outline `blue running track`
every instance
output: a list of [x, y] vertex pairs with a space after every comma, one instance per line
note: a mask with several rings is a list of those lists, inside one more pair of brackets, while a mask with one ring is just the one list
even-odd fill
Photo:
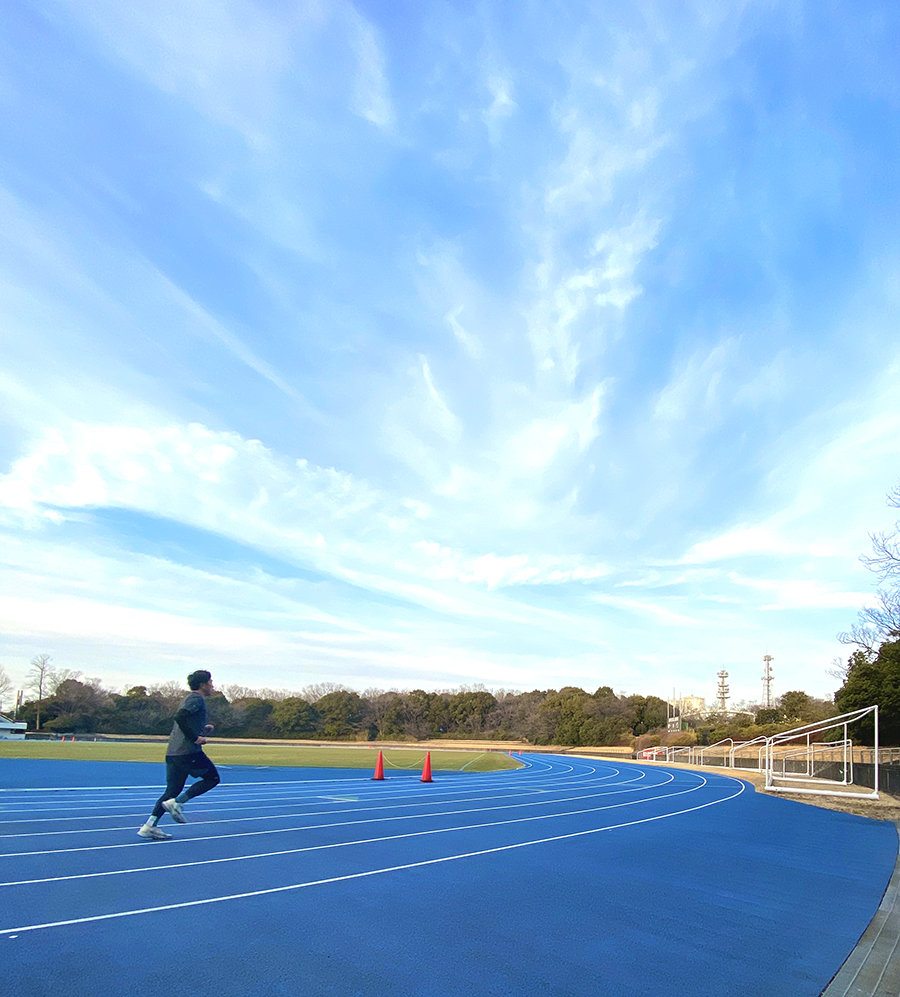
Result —
[[636, 997], [818, 997], [873, 918], [893, 870], [898, 844], [894, 825], [758, 794], [740, 780], [685, 770], [528, 754], [521, 770], [484, 774], [434, 772], [434, 783], [422, 784], [418, 773], [390, 772], [383, 783], [358, 770], [222, 768], [223, 784], [185, 807], [188, 825], [163, 822], [173, 841], [145, 842], [135, 835], [160, 792], [163, 765], [2, 760], [0, 766], [0, 972], [4, 992], [19, 997], [143, 994], [441, 997], [529, 997], [533, 995]]

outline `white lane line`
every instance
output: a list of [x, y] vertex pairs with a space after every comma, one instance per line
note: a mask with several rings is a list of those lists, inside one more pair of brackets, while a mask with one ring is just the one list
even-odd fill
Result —
[[[377, 844], [388, 841], [505, 826], [514, 824], [592, 814], [608, 810], [620, 809], [622, 805], [616, 805], [497, 821], [381, 836], [372, 838], [285, 849], [268, 852], [126, 869], [121, 869], [1, 883], [0, 887], [9, 887], [61, 882], [146, 872], [155, 872], [181, 868], [244, 861], [353, 846]], [[700, 790], [701, 785], [690, 789], [654, 798], [652, 802]], [[418, 815], [410, 819], [420, 819], [424, 816], [448, 816], [460, 814], [449, 813], [445, 815]], [[380, 821], [361, 821], [356, 823], [377, 823]], [[640, 802], [652, 801], [631, 801], [630, 806]], [[396, 820], [405, 818], [390, 818]]]
[[[157, 785], [130, 788], [113, 786], [93, 787], [62, 787], [50, 789], [24, 788], [20, 792], [31, 794], [18, 800], [13, 797], [6, 797], [0, 801], [0, 812], [6, 812], [15, 807], [42, 805], [57, 807], [69, 805], [77, 806], [86, 801], [94, 800], [98, 792], [105, 798], [118, 793], [127, 794], [124, 804], [133, 799], [133, 792], [145, 793], [147, 798], [157, 799], [161, 787]], [[455, 790], [478, 788], [488, 791], [500, 781], [514, 780], [520, 783], [524, 777], [528, 782], [565, 781], [583, 778], [589, 774], [609, 779], [621, 770], [610, 767], [603, 770], [585, 769], [573, 774], [568, 768], [564, 777], [551, 770], [519, 771], [504, 770], [488, 773], [437, 772], [445, 789]], [[236, 794], [238, 790], [248, 795], [236, 797], [240, 799], [261, 798], [273, 798], [272, 793], [281, 790], [301, 790], [307, 795], [344, 791], [348, 783], [354, 784], [357, 789], [379, 794], [385, 787], [373, 784], [373, 780], [362, 773], [354, 778], [327, 780], [301, 780], [261, 783], [231, 782], [224, 779], [216, 792]], [[419, 786], [417, 778], [402, 776], [386, 780], [393, 791], [412, 791]], [[35, 799], [34, 793], [49, 793], [46, 799]], [[71, 793], [84, 792], [84, 799], [73, 798]], [[6, 788], [0, 792], [12, 794], [17, 790]]]
[[[149, 785], [138, 785], [134, 786], [120, 785], [111, 785], [66, 787], [0, 787], [0, 793], [38, 793], [42, 792], [53, 793], [123, 791], [159, 792], [160, 787], [159, 781]], [[279, 780], [263, 781], [229, 782], [228, 786], [252, 786], [275, 785], [290, 786], [301, 785], [315, 785], [330, 782], [355, 781], [359, 776], [344, 779], [314, 780]], [[509, 772], [514, 770], [498, 770], [502, 772]], [[217, 765], [220, 770], [226, 766]]]
[[[347, 792], [351, 787], [345, 784], [320, 782], [309, 784], [320, 791], [311, 793], [308, 786], [302, 786], [303, 792], [280, 795], [235, 792], [235, 784], [223, 783], [217, 790], [217, 800], [238, 805], [248, 802], [306, 799], [310, 800]], [[5, 821], [7, 816], [18, 813], [63, 813], [82, 810], [87, 805], [94, 806], [99, 798], [95, 793], [80, 799], [69, 797], [63, 800], [44, 799], [10, 800], [0, 806], [0, 813]], [[430, 788], [431, 795], [480, 792], [487, 794], [496, 792], [498, 780], [481, 778], [476, 775], [468, 775], [464, 779], [444, 781], [442, 773], [439, 783]], [[140, 799], [130, 798], [115, 802], [109, 791], [103, 791], [99, 799], [108, 807], [133, 807], [158, 798], [159, 786], [152, 794]], [[403, 780], [388, 780], [390, 787], [389, 791], [398, 797], [422, 790], [418, 782]], [[558, 779], [538, 778], [536, 773], [529, 781], [528, 786], [555, 785], [582, 781], [594, 772]], [[353, 780], [353, 792], [382, 797], [387, 787], [371, 785], [368, 779]], [[619, 769], [597, 775], [597, 780], [608, 781], [619, 775]], [[508, 780], [503, 780], [500, 786], [513, 786]], [[525, 787], [517, 785], [515, 790], [520, 791]]]
[[[424, 800], [415, 801], [407, 797], [384, 797], [379, 800], [347, 795], [318, 797], [314, 800], [282, 800], [276, 803], [236, 804], [232, 806], [193, 806], [190, 812], [204, 823], [217, 823], [232, 822], [236, 816], [245, 821], [286, 818], [304, 815], [303, 810], [325, 802], [336, 803], [378, 804], [325, 811], [308, 810], [310, 816], [320, 813], [350, 813], [362, 811], [397, 809], [403, 807], [433, 807], [453, 803], [515, 799], [565, 790], [570, 786], [561, 785], [550, 788], [532, 787], [500, 793], [450, 793]], [[79, 828], [70, 826], [76, 822], [90, 822], [144, 818], [152, 806], [148, 803], [147, 809], [126, 813], [95, 813], [53, 817], [19, 818], [0, 820], [0, 829], [24, 824], [29, 827], [29, 831], [11, 831], [0, 834], [0, 838], [48, 836], [52, 835], [106, 832], [121, 830], [120, 826]], [[601, 783], [579, 784], [578, 789], [597, 785], [611, 794], [620, 791], [635, 791], [624, 788], [640, 781], [635, 779], [614, 783]], [[33, 825], [63, 824], [70, 825], [64, 830], [36, 830]], [[647, 784], [639, 788], [650, 789], [665, 784], [666, 780], [659, 783]], [[262, 811], [277, 809], [283, 812], [266, 815]], [[250, 807], [257, 816], [247, 816], [245, 812]], [[283, 809], [286, 804], [295, 808], [288, 812]], [[212, 817], [213, 814], [225, 814], [225, 817]]]
[[731, 796], [670, 813], [627, 822], [516, 843], [361, 872], [246, 892], [164, 905], [1, 929], [0, 936], [94, 922], [239, 900], [343, 882], [466, 859], [595, 834], [670, 818], [698, 811], [733, 799], [744, 791], [745, 784], [740, 782], [738, 790]]
[[[560, 803], [594, 799], [615, 794], [596, 793], [509, 804], [501, 806], [481, 807], [452, 811], [443, 811], [432, 814], [404, 814], [391, 817], [376, 817], [368, 819], [356, 819], [349, 821], [338, 821], [287, 828], [247, 831], [182, 839], [173, 839], [173, 843], [183, 844], [206, 841], [216, 841], [240, 837], [252, 837], [312, 830], [321, 830], [338, 827], [371, 823], [381, 823], [403, 820], [431, 819], [468, 813], [490, 812], [536, 806], [548, 806]], [[40, 855], [61, 854], [117, 848], [148, 847], [146, 840], [122, 844], [89, 846], [64, 849], [38, 850], [0, 854], [0, 858], [20, 858]], [[650, 802], [702, 788], [705, 781], [678, 793], [647, 797], [643, 799], [609, 805], [598, 809], [610, 809]], [[576, 812], [592, 812], [590, 809]], [[303, 816], [319, 816], [318, 813]], [[326, 816], [332, 812], [325, 811]], [[263, 819], [274, 819], [270, 816]]]
[[[524, 795], [538, 795], [552, 792], [558, 799], [560, 793], [576, 786], [582, 793], [567, 799], [588, 798], [594, 796], [649, 791], [673, 782], [678, 772], [659, 770], [652, 775], [662, 777], [659, 782], [640, 784], [647, 773], [641, 772], [634, 778], [614, 783], [591, 780], [585, 785], [583, 781], [562, 780], [559, 784], [549, 784], [548, 788], [530, 787], [522, 791], [484, 796], [480, 794], [464, 796], [454, 793], [448, 795], [456, 799], [437, 799], [429, 792], [430, 800], [405, 798], [401, 796], [387, 797], [402, 802], [390, 803], [386, 806], [369, 805], [339, 810], [309, 811], [303, 813], [289, 812], [256, 816], [239, 815], [242, 821], [289, 819], [301, 816], [337, 816], [356, 812], [368, 813], [381, 810], [394, 810], [401, 807], [414, 808], [444, 805], [450, 802], [455, 804], [487, 800], [493, 803], [499, 799], [513, 798], [518, 800]], [[130, 827], [106, 827], [86, 829], [71, 829], [55, 831], [34, 831], [0, 834], [0, 838], [28, 838], [106, 833], [126, 831]], [[204, 817], [202, 825], [209, 825], [234, 822], [234, 817], [208, 819]], [[226, 808], [207, 807], [196, 811], [198, 816], [221, 811]], [[0, 857], [22, 854], [47, 854], [46, 849], [39, 852], [8, 853]], [[129, 815], [102, 815], [106, 817], [121, 819]], [[602, 792], [590, 794], [583, 791], [595, 788]], [[698, 778], [694, 773], [679, 773], [692, 778]], [[96, 846], [97, 848], [122, 846], [120, 845]], [[56, 851], [79, 850], [92, 850], [87, 849], [62, 849]], [[300, 803], [301, 808], [310, 803]], [[541, 799], [544, 804], [550, 801]], [[371, 803], [381, 802], [373, 799]]]
[[[290, 802], [297, 806], [310, 806], [323, 800], [335, 802], [363, 802], [366, 797], [322, 793], [311, 796], [299, 796], [232, 797], [217, 793], [216, 801], [202, 801], [194, 811], [199, 813], [232, 812], [253, 804], [253, 810], [272, 809]], [[77, 813], [66, 813], [63, 807], [0, 809], [0, 827], [17, 824], [32, 824], [89, 821], [106, 818], [117, 819], [144, 815], [144, 810], [139, 813], [84, 813], [85, 803], [96, 804], [96, 797], [72, 807]], [[444, 787], [436, 792], [431, 787], [428, 791], [432, 804], [456, 795], [463, 801], [479, 798], [496, 799], [545, 791], [540, 783], [529, 787], [503, 786], [507, 792], [497, 793], [497, 787]], [[391, 796], [369, 794], [368, 798], [375, 802], [383, 803], [390, 800], [409, 800], [409, 794], [395, 794]], [[104, 810], [134, 808], [138, 802], [114, 803], [103, 799]], [[636, 778], [615, 782], [608, 781], [612, 776], [590, 781], [611, 786], [626, 785], [641, 780]], [[574, 783], [580, 785], [586, 780], [580, 779], [546, 783], [555, 789]], [[46, 817], [41, 816], [19, 817], [7, 817], [7, 814], [33, 814], [50, 813], [64, 813], [64, 816]], [[145, 801], [150, 808], [156, 800]], [[360, 792], [369, 787], [362, 786]]]
[[[154, 782], [153, 784], [131, 785], [112, 784], [108, 785], [36, 787], [0, 787], [0, 794], [9, 794], [22, 793], [26, 794], [45, 793], [49, 794], [78, 792], [93, 793], [105, 791], [146, 792], [160, 791], [160, 782]], [[354, 775], [340, 778], [314, 779], [275, 779], [271, 780], [227, 781], [229, 787], [293, 786], [326, 786], [330, 783], [349, 782], [356, 782], [363, 776]], [[498, 769], [493, 772], [477, 773], [478, 778], [489, 779], [496, 776], [531, 775], [528, 769], [535, 768], [541, 772], [554, 771], [552, 766], [548, 765], [544, 768], [529, 765], [522, 760], [522, 767], [512, 769]], [[439, 769], [442, 777], [460, 777], [461, 770]], [[230, 767], [219, 762], [216, 767], [227, 773]], [[470, 780], [473, 775], [469, 774], [463, 777]], [[353, 770], [362, 773], [368, 769]], [[410, 776], [414, 775], [414, 770], [410, 770]]]
[[[428, 801], [392, 804], [386, 807], [358, 807], [341, 810], [311, 811], [303, 814], [287, 813], [252, 816], [239, 815], [243, 822], [265, 820], [289, 819], [301, 816], [330, 816], [358, 812], [370, 812], [374, 809], [391, 810], [401, 806], [420, 807], [439, 804], [444, 801], [432, 799]], [[54, 831], [35, 831], [4, 833], [0, 834], [0, 839], [17, 838], [30, 838], [82, 834], [117, 833], [131, 829], [128, 827], [116, 826], [84, 829], [79, 828]], [[604, 784], [600, 787], [609, 795], [614, 795], [619, 792], [636, 792], [658, 788], [673, 780], [675, 776], [666, 774], [668, 778], [658, 783], [629, 788], [629, 783], [640, 782], [639, 778], [612, 784]], [[235, 818], [231, 816], [226, 818], [203, 819], [203, 825], [233, 823]], [[105, 818], [123, 819], [128, 816], [143, 817], [145, 813], [133, 815], [99, 815]], [[491, 801], [520, 795], [511, 793], [490, 797]], [[474, 797], [464, 798], [454, 802], [470, 802]], [[529, 788], [529, 794], [535, 794], [540, 791]], [[7, 823], [32, 823], [27, 821], [11, 821]], [[204, 813], [215, 812], [213, 808], [201, 811]], [[53, 818], [54, 823], [65, 818]], [[547, 792], [559, 790], [558, 786]], [[38, 854], [36, 851], [23, 854]]]

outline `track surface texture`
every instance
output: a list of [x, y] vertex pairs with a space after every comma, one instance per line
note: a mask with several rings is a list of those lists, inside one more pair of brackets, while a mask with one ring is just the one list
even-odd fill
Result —
[[188, 825], [160, 824], [175, 836], [168, 842], [145, 842], [135, 835], [160, 791], [163, 765], [3, 760], [0, 770], [0, 956], [5, 993], [20, 995], [171, 993], [230, 995], [441, 995], [547, 995], [819, 997], [860, 939], [879, 907], [898, 855], [895, 825], [764, 796], [745, 783], [723, 775], [566, 757], [524, 755], [522, 770], [485, 774], [435, 772], [432, 784], [419, 781], [420, 772], [390, 772], [382, 782], [359, 770], [222, 768], [223, 784], [185, 807]]

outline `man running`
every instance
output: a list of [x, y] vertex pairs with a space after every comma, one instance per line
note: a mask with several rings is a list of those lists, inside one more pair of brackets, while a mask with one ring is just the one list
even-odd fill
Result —
[[[166, 751], [166, 771], [167, 785], [147, 821], [137, 832], [140, 837], [155, 840], [166, 840], [173, 837], [156, 826], [166, 812], [178, 823], [186, 823], [181, 804], [214, 788], [221, 781], [216, 767], [203, 751], [203, 746], [214, 728], [207, 721], [206, 698], [214, 691], [210, 671], [198, 670], [188, 676], [188, 685], [191, 691], [182, 702], [175, 716]], [[188, 776], [199, 780], [184, 790]]]

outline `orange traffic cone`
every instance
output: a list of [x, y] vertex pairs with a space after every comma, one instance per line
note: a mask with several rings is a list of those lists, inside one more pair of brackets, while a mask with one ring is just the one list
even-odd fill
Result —
[[431, 767], [431, 761], [430, 752], [427, 752], [422, 775], [420, 782], [428, 783], [432, 782]]
[[373, 780], [384, 780], [383, 753], [380, 749], [379, 751], [375, 769], [375, 772], [373, 776]]

